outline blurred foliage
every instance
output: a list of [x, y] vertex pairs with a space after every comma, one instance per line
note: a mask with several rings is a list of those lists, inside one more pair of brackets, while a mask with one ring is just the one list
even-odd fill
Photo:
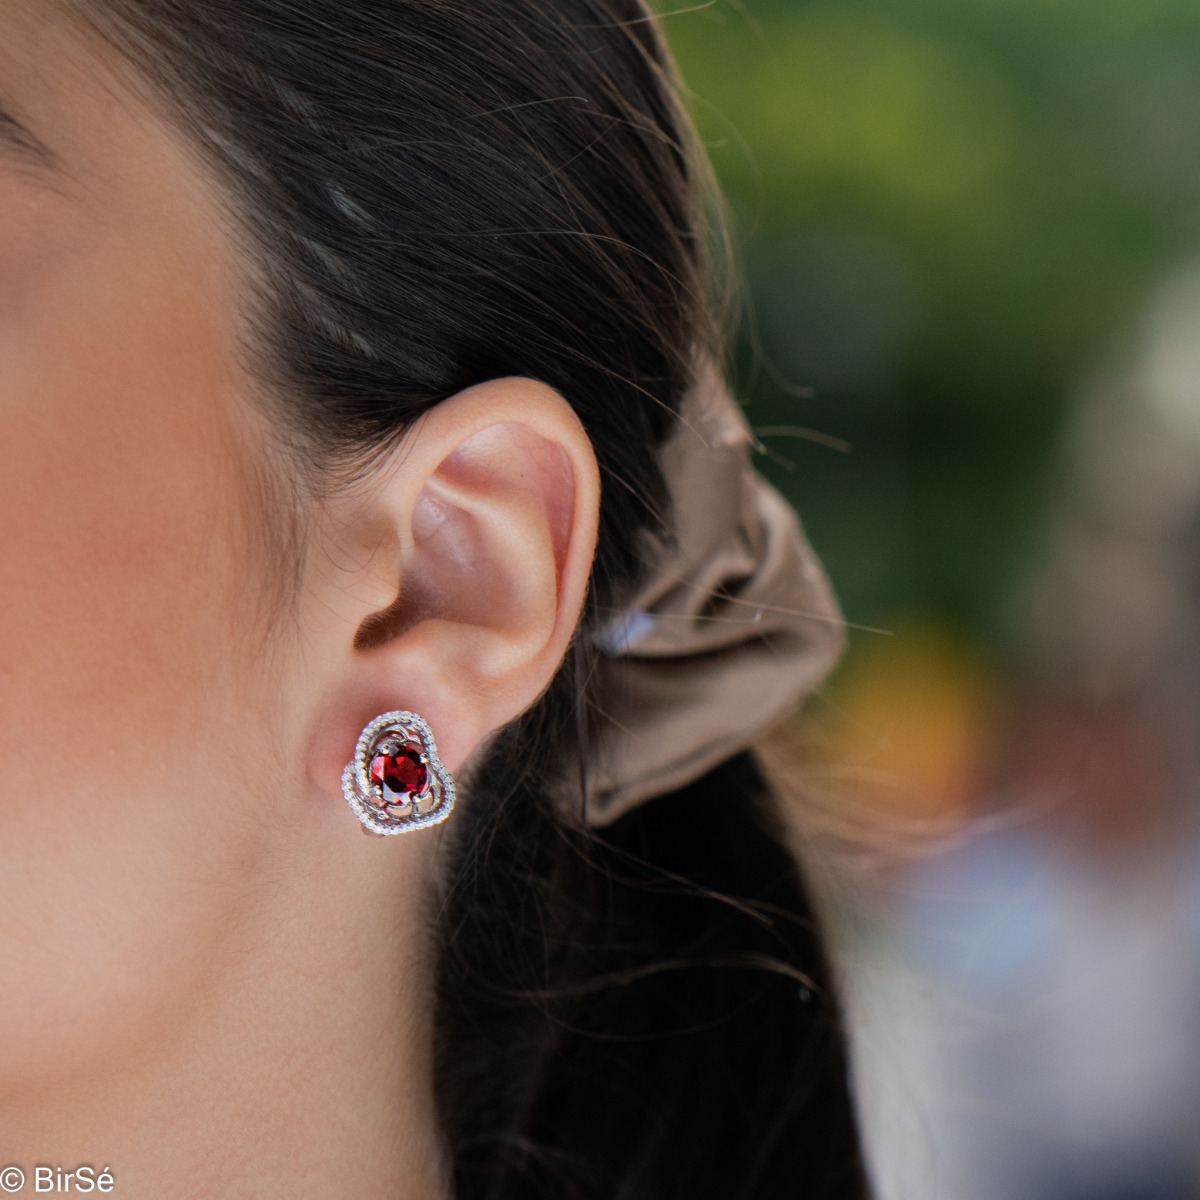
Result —
[[675, 10], [664, 0], [665, 28], [679, 61], [696, 118], [732, 208], [751, 310], [738, 347], [738, 382], [768, 453], [758, 465], [796, 504], [853, 623], [931, 620], [983, 646], [1006, 651], [1013, 590], [1038, 547], [1054, 474], [1056, 439], [1078, 380], [1133, 317], [1148, 287], [1168, 266], [1200, 245], [1200, 5], [1190, 0], [728, 0]]

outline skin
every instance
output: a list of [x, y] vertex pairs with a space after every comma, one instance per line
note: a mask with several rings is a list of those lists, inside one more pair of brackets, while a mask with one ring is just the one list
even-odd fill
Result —
[[[237, 320], [245, 287], [214, 182], [113, 56], [35, 0], [0, 0], [0, 100], [51, 153], [45, 164], [0, 124], [0, 864], [0, 1164], [111, 1167], [119, 1197], [436, 1197], [444, 1192], [431, 1087], [432, 961], [428, 923], [447, 826], [396, 838], [366, 838], [342, 797], [338, 778], [362, 726], [380, 711], [409, 707], [428, 719], [448, 769], [465, 774], [492, 732], [530, 706], [553, 676], [579, 615], [595, 545], [600, 483], [589, 441], [566, 401], [532, 379], [491, 380], [440, 403], [367, 482], [297, 516], [306, 533], [295, 606], [275, 603], [292, 567], [262, 549], [279, 543], [285, 515], [263, 502], [263, 483], [283, 478], [250, 381], [236, 364]], [[386, 612], [388, 633], [355, 643]]]

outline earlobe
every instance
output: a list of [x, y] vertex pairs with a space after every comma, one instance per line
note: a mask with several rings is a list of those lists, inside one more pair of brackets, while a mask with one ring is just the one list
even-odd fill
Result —
[[[322, 790], [340, 792], [340, 778], [364, 726], [382, 712], [405, 709], [421, 714], [432, 729], [445, 767], [455, 773], [492, 732], [513, 720], [545, 691], [565, 653], [583, 604], [594, 553], [600, 501], [599, 473], [589, 438], [568, 402], [552, 388], [533, 379], [505, 378], [474, 386], [447, 399], [425, 414], [370, 484], [335, 502], [341, 509], [324, 526], [333, 542], [319, 557], [324, 566], [313, 572], [311, 600], [338, 613], [338, 620], [321, 622], [326, 701], [313, 713], [311, 774]], [[361, 564], [348, 574], [334, 564]]]

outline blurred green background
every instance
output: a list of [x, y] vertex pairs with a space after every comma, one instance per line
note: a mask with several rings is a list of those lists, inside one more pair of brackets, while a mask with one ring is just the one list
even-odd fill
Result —
[[1011, 651], [1014, 590], [1042, 548], [1045, 512], [1056, 483], [1054, 450], [1073, 390], [1096, 356], [1130, 322], [1152, 281], [1200, 242], [1200, 5], [1191, 0], [747, 0], [687, 8], [660, 4], [700, 128], [733, 210], [752, 311], [738, 350], [738, 381], [769, 453], [758, 465], [796, 504], [852, 622], [892, 628], [899, 622], [924, 621], [1001, 660]]
[[1193, 1200], [1200, 1195], [1200, 666], [1200, 2], [1189, 0], [715, 0], [664, 17], [696, 118], [731, 206], [749, 305], [737, 349], [737, 383], [766, 452], [757, 465], [796, 505], [851, 623], [847, 655], [787, 728], [785, 750], [804, 763], [803, 810], [841, 812], [853, 856], [820, 855], [856, 884], [839, 897], [839, 929], [857, 1035], [861, 1109], [882, 1200]]

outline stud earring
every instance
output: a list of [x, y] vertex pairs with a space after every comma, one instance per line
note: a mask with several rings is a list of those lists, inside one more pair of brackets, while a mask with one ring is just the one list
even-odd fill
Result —
[[432, 732], [423, 718], [410, 711], [392, 711], [376, 717], [364, 728], [357, 741], [353, 759], [342, 772], [342, 792], [367, 833], [392, 835], [433, 825], [446, 819], [452, 810], [455, 792], [453, 779], [440, 760]]

